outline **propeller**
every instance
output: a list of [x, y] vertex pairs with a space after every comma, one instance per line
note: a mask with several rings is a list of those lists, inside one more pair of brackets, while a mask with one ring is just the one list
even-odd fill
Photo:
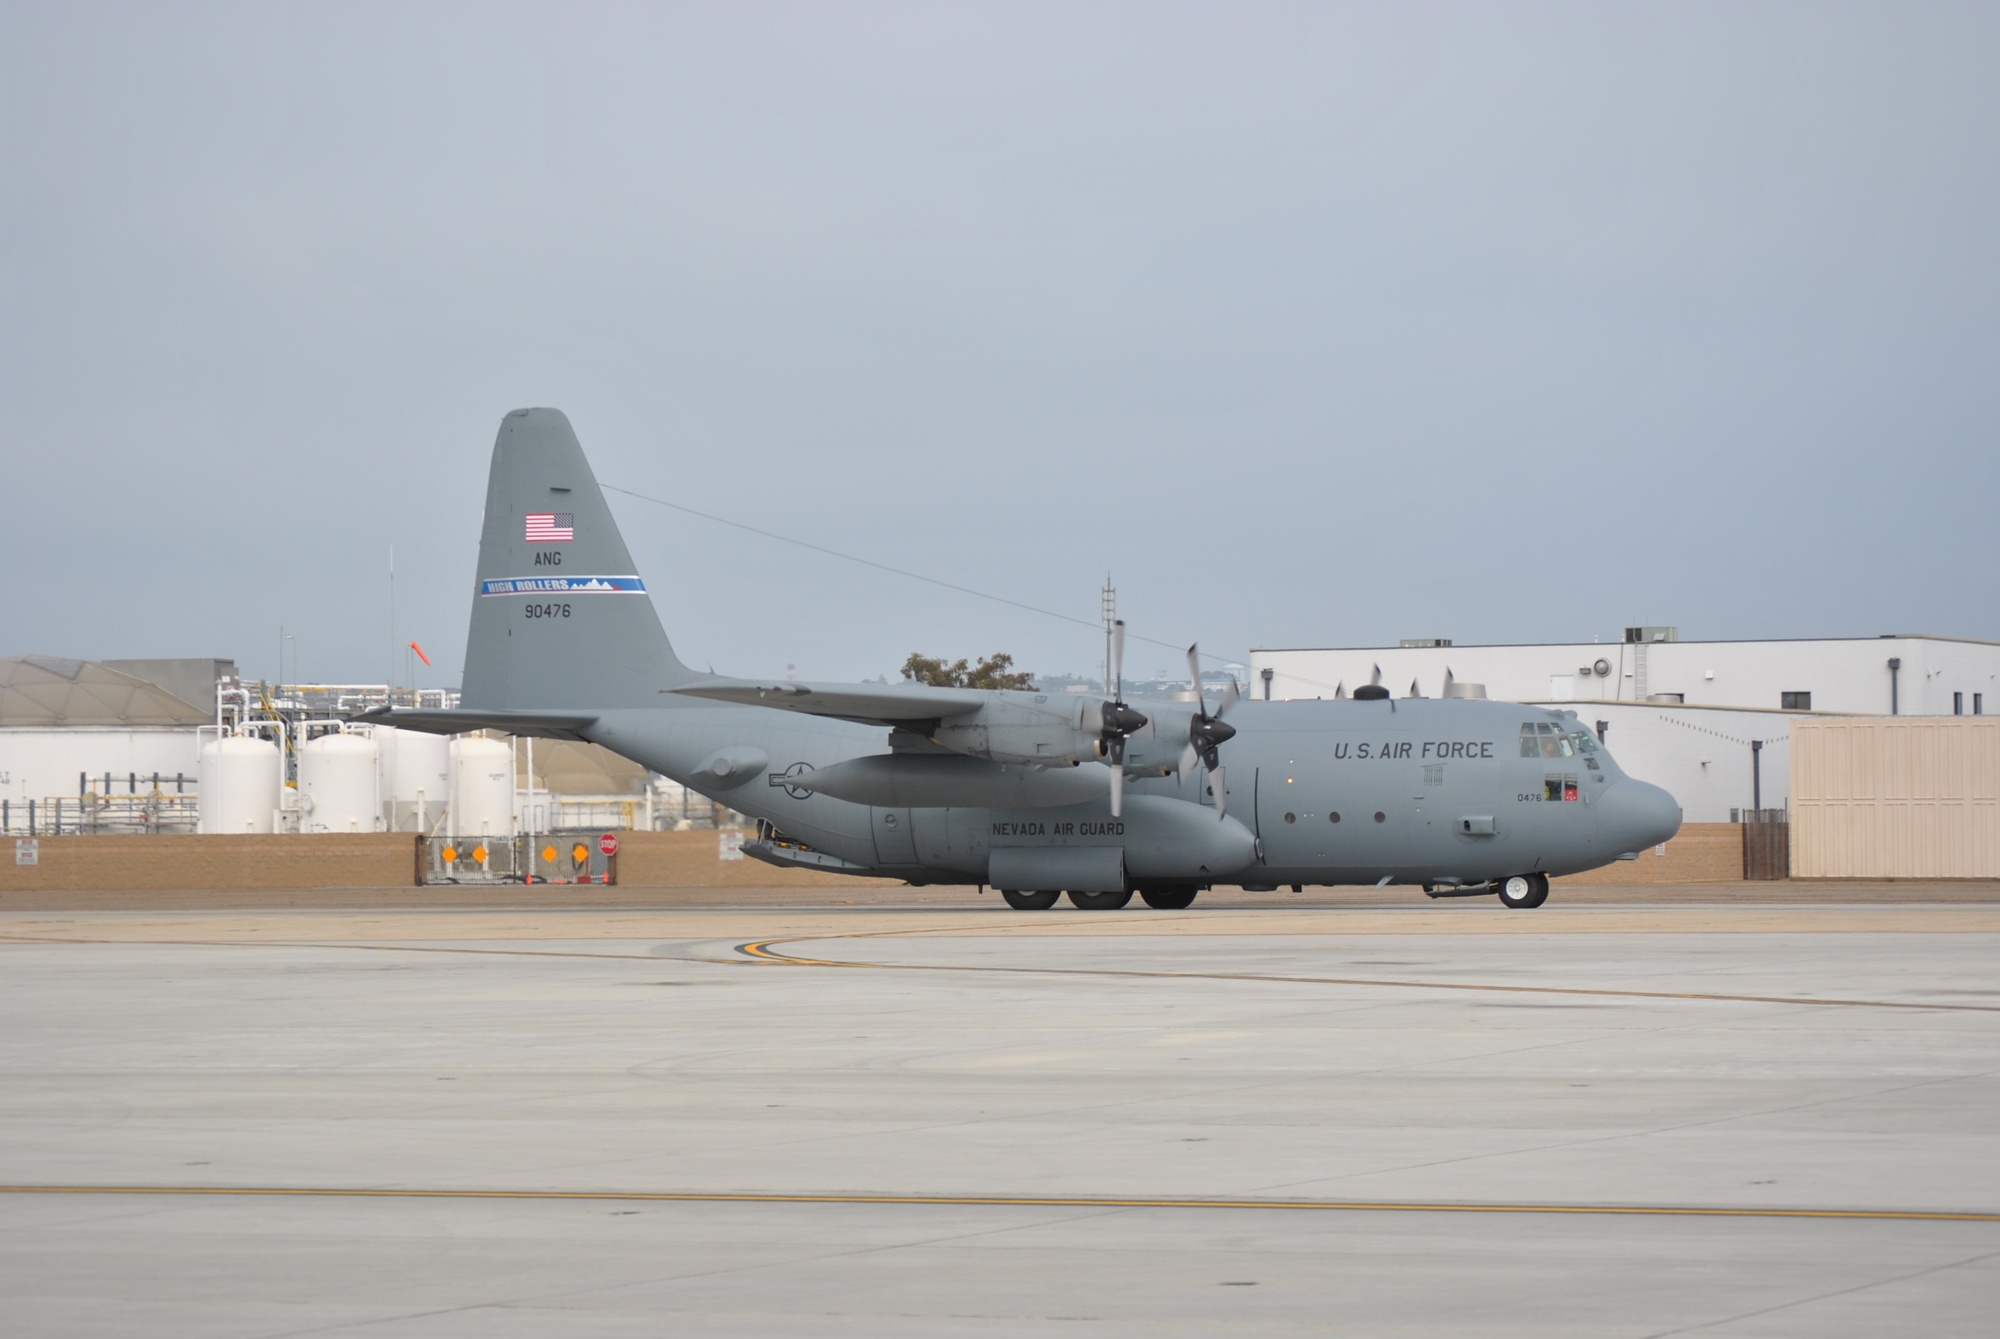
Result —
[[1122, 701], [1122, 669], [1126, 631], [1124, 620], [1115, 620], [1112, 627], [1112, 668], [1114, 688], [1112, 699], [1099, 708], [1100, 745], [1110, 765], [1110, 810], [1113, 818], [1122, 817], [1122, 801], [1125, 777], [1124, 764], [1126, 737], [1148, 725], [1148, 718]]
[[1191, 645], [1187, 652], [1192, 684], [1196, 694], [1198, 710], [1189, 726], [1189, 742], [1180, 757], [1178, 771], [1184, 777], [1189, 774], [1198, 758], [1206, 767], [1210, 777], [1209, 788], [1215, 800], [1219, 820], [1226, 815], [1226, 795], [1224, 770], [1219, 757], [1219, 746], [1234, 736], [1237, 730], [1221, 719], [1239, 699], [1240, 693], [1233, 675], [1224, 691], [1222, 702], [1213, 714], [1209, 713], [1201, 685], [1198, 645]]

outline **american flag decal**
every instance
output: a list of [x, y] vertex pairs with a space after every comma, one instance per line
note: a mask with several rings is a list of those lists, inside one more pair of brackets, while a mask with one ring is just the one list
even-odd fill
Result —
[[569, 542], [574, 540], [573, 513], [528, 513], [525, 518], [525, 539], [531, 543]]

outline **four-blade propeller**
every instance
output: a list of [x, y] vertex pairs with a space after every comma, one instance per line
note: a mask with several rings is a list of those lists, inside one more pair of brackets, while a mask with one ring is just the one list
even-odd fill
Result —
[[1219, 819], [1226, 815], [1226, 791], [1224, 783], [1224, 770], [1219, 757], [1219, 746], [1234, 736], [1237, 730], [1221, 719], [1241, 697], [1233, 675], [1226, 686], [1221, 703], [1213, 714], [1209, 714], [1201, 684], [1198, 645], [1191, 645], [1187, 652], [1191, 679], [1199, 709], [1190, 723], [1188, 743], [1179, 760], [1178, 772], [1183, 778], [1189, 774], [1198, 758], [1209, 772], [1209, 790], [1214, 799]]
[[1126, 630], [1124, 620], [1116, 620], [1112, 628], [1112, 668], [1114, 688], [1112, 700], [1100, 708], [1100, 744], [1110, 768], [1110, 811], [1113, 818], [1122, 817], [1122, 801], [1125, 777], [1124, 766], [1126, 740], [1129, 735], [1146, 727], [1148, 718], [1122, 701], [1122, 670]]

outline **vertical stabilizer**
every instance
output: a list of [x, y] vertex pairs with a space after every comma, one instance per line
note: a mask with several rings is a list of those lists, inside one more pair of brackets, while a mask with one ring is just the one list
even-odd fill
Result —
[[513, 410], [503, 418], [493, 452], [463, 682], [463, 706], [495, 710], [607, 709], [659, 705], [661, 690], [693, 683], [696, 677], [677, 659], [567, 417], [556, 409]]

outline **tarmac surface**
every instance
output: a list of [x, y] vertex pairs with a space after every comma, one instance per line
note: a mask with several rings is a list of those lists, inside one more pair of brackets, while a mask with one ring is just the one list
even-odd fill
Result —
[[1991, 885], [1735, 886], [1733, 899], [1669, 888], [1565, 889], [1538, 912], [1411, 895], [1206, 900], [1187, 912], [1015, 913], [965, 892], [789, 890], [605, 907], [340, 906], [202, 909], [179, 897], [113, 910], [0, 910], [0, 1330], [63, 1335], [1021, 1334], [1988, 1335], [2000, 1295], [2000, 891]]

